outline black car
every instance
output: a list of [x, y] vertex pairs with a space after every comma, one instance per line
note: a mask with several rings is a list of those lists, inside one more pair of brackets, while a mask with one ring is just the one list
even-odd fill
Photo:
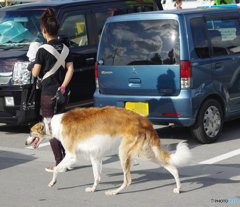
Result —
[[[83, 0], [79, 1], [61, 0], [47, 2], [31, 3], [14, 6], [5, 7], [0, 9], [0, 123], [17, 124], [26, 124], [37, 121], [40, 117], [38, 113], [39, 107], [34, 100], [30, 103], [26, 103], [31, 91], [33, 80], [31, 76], [31, 72], [26, 69], [29, 63], [26, 54], [28, 50], [30, 43], [34, 41], [44, 42], [40, 27], [40, 16], [45, 8], [50, 7], [54, 9], [57, 15], [61, 25], [58, 37], [68, 41], [70, 50], [73, 56], [75, 72], [71, 82], [71, 91], [70, 102], [68, 108], [79, 106], [91, 105], [93, 102], [93, 94], [95, 90], [95, 80], [94, 67], [98, 41], [105, 21], [109, 16], [137, 12], [141, 12], [154, 10], [158, 10], [159, 1], [151, 0], [135, 0], [131, 1], [119, 0]], [[28, 107], [34, 114], [23, 116], [21, 112], [24, 108]]]

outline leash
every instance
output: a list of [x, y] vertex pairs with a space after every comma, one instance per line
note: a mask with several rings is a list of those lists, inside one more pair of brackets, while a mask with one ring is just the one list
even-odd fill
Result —
[[55, 100], [54, 113], [55, 115], [57, 112], [57, 106], [58, 104], [56, 95], [52, 98], [51, 99], [53, 102]]

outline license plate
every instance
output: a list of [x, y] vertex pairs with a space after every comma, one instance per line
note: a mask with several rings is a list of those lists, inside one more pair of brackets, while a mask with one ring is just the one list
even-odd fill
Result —
[[135, 112], [145, 117], [148, 116], [149, 112], [149, 106], [147, 102], [126, 102], [125, 107], [127, 109]]

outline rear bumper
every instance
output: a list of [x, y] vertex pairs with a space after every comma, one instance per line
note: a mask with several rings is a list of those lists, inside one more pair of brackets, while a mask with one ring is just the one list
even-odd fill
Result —
[[[26, 99], [28, 95], [29, 95], [32, 88], [32, 85], [17, 86], [11, 86], [3, 85], [5, 86], [0, 86], [0, 123], [4, 123], [17, 125], [26, 124], [25, 120], [22, 119], [19, 112], [23, 103], [26, 102]], [[13, 105], [9, 105], [6, 100], [6, 99], [10, 97], [14, 98], [13, 99]]]
[[[133, 96], [107, 95], [101, 94], [97, 88], [94, 94], [94, 106], [99, 107], [103, 107], [109, 105], [120, 107], [125, 107], [125, 103], [129, 101], [132, 102], [148, 102], [149, 106], [149, 114], [147, 118], [155, 124], [161, 124], [166, 125], [171, 123], [176, 125], [183, 126], [189, 126], [194, 125], [195, 121], [192, 103], [192, 99], [191, 90], [182, 90], [178, 96]], [[180, 114], [176, 116], [172, 116], [171, 114]]]

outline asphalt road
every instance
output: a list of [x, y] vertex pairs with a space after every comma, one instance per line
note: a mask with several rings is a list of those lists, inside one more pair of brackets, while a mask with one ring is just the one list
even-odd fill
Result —
[[93, 179], [93, 174], [90, 162], [81, 158], [73, 170], [59, 174], [57, 183], [52, 189], [47, 186], [51, 179], [52, 174], [44, 171], [44, 168], [52, 164], [54, 159], [48, 142], [42, 144], [38, 150], [26, 148], [24, 144], [25, 140], [28, 135], [29, 129], [21, 127], [0, 125], [0, 207], [41, 207], [45, 206], [72, 207], [78, 206], [95, 207], [118, 206], [125, 207], [153, 207], [157, 206], [172, 207], [185, 207], [191, 206], [195, 207], [234, 206], [240, 206], [240, 145], [239, 141], [240, 135], [239, 119], [231, 122], [226, 123], [221, 137], [216, 143], [208, 145], [202, 145], [193, 140], [188, 130], [184, 128], [176, 128], [159, 126], [157, 130], [161, 139], [162, 147], [169, 152], [173, 152], [176, 146], [180, 141], [185, 140], [188, 142], [194, 157], [190, 165], [179, 169], [183, 192], [175, 195], [172, 191], [175, 186], [175, 182], [172, 176], [166, 171], [155, 164], [147, 162], [134, 162], [131, 169], [132, 183], [127, 189], [118, 195], [114, 196], [106, 196], [103, 191], [118, 187], [122, 182], [123, 177], [119, 161], [117, 155], [109, 155], [104, 158], [102, 176], [102, 180], [96, 193], [86, 193], [85, 188], [92, 185]]

